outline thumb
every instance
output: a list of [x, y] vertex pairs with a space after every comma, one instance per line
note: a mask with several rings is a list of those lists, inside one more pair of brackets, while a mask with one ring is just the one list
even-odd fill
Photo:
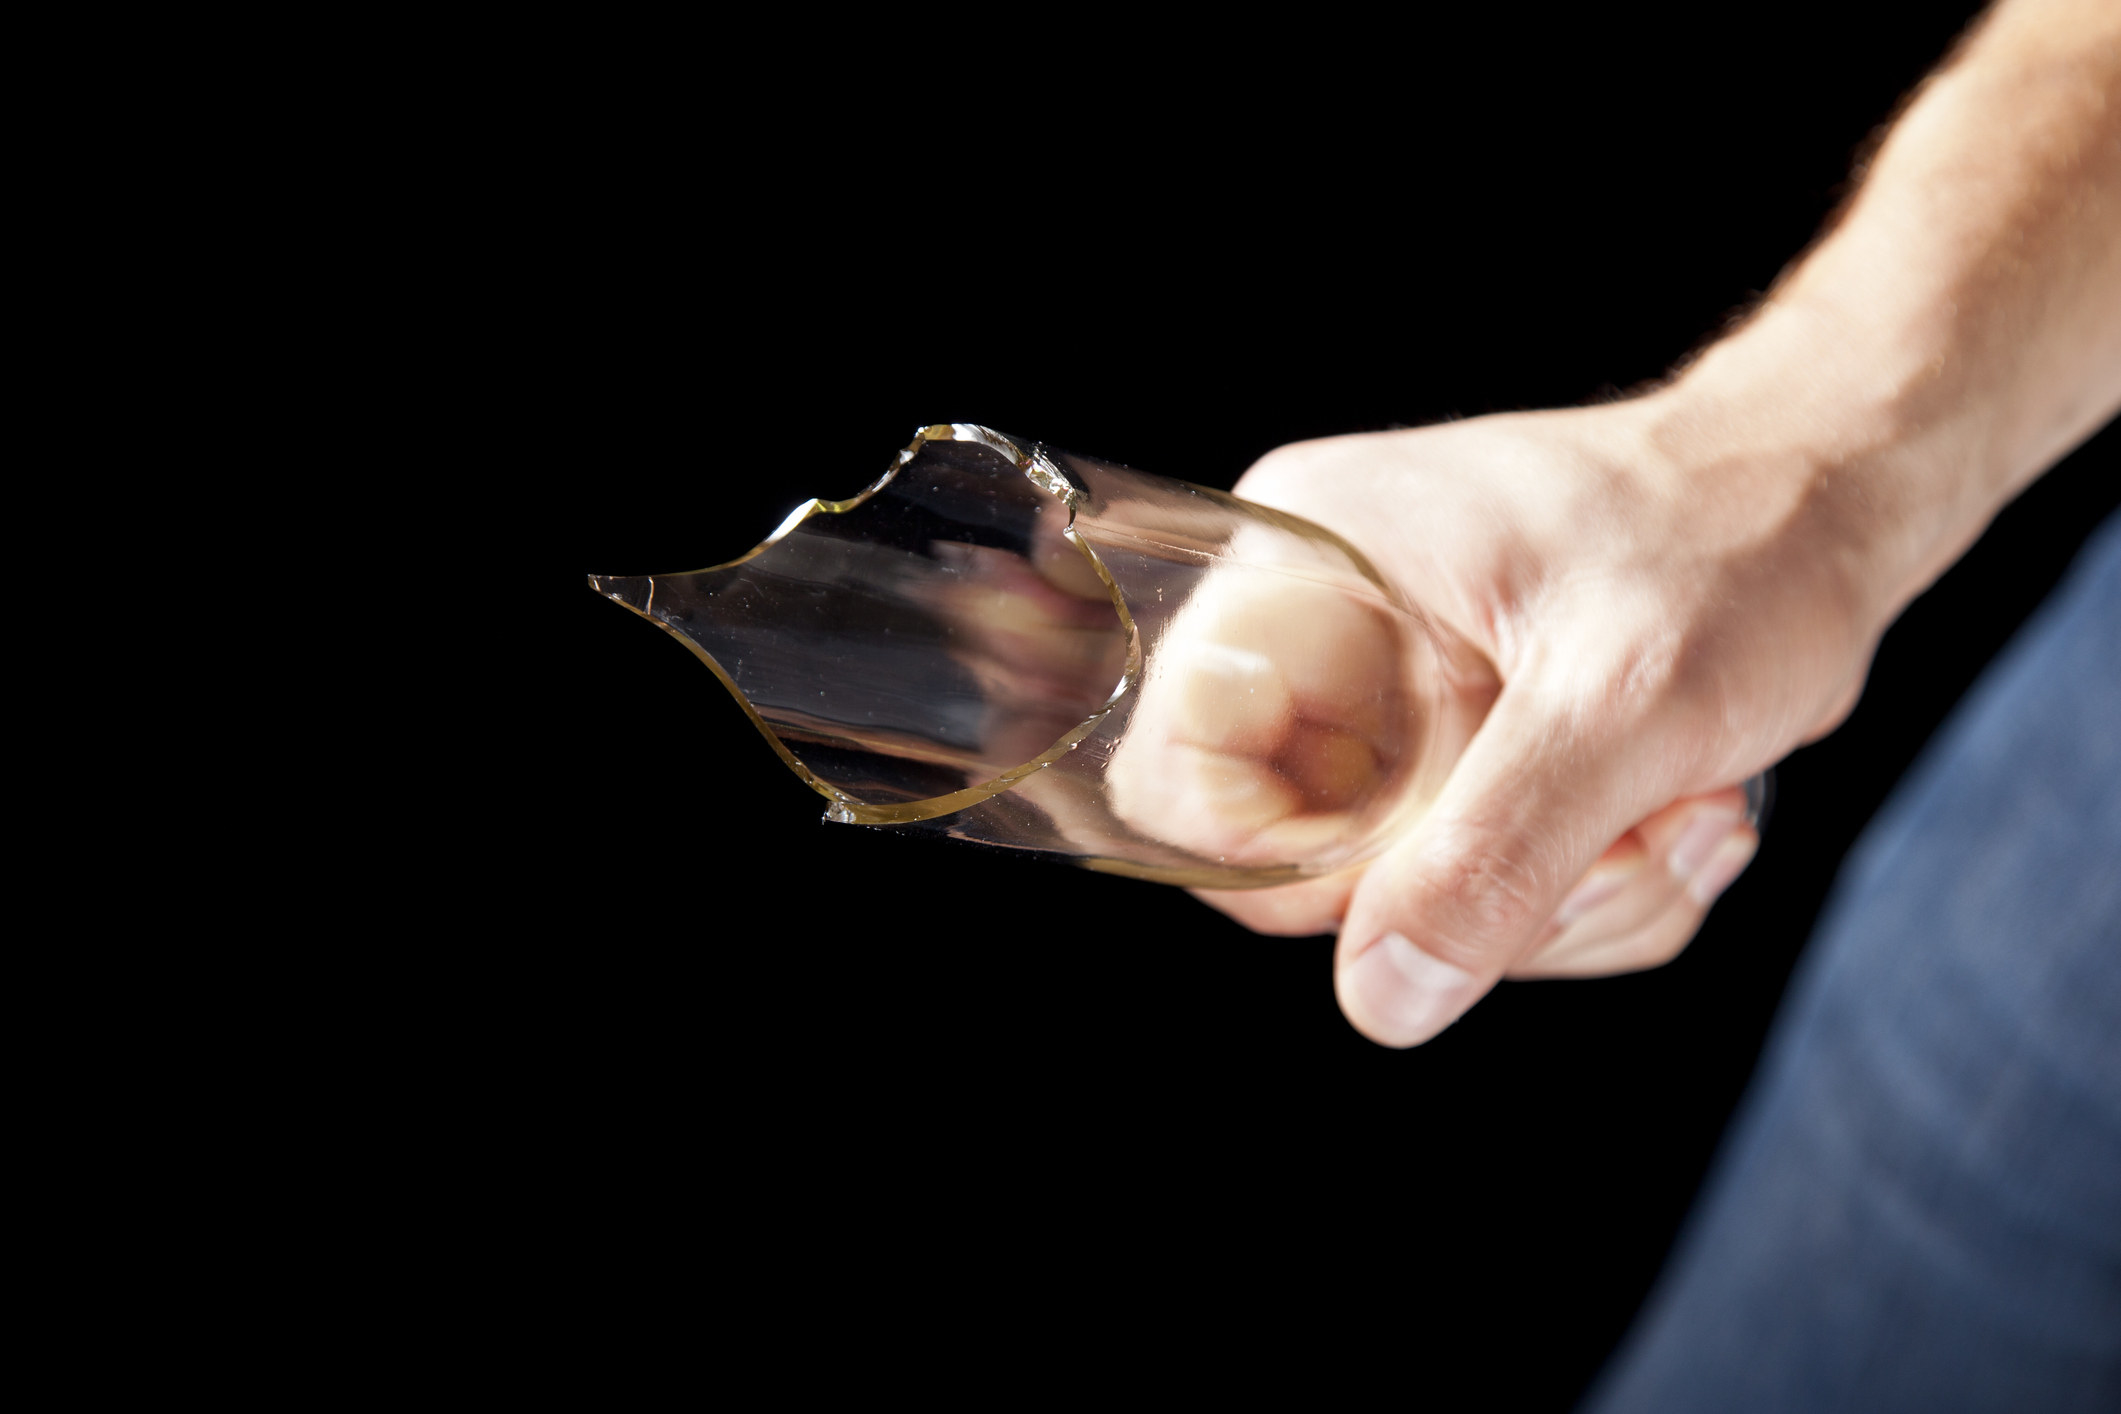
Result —
[[1351, 898], [1336, 958], [1336, 988], [1342, 1009], [1358, 1030], [1381, 1044], [1404, 1047], [1423, 1043], [1449, 1026], [1486, 993], [1521, 956], [1538, 943], [1568, 889], [1608, 844], [1642, 815], [1641, 783], [1611, 751], [1571, 730], [1570, 719], [1505, 688], [1431, 809], [1415, 830], [1369, 866]]

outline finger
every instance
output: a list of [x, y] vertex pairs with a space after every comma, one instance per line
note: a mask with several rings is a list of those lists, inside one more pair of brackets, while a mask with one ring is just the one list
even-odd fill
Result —
[[1244, 573], [1225, 572], [1199, 590], [1166, 639], [1154, 679], [1166, 698], [1160, 705], [1178, 738], [1223, 751], [1270, 751], [1300, 715], [1304, 720], [1367, 740], [1379, 751], [1388, 751], [1404, 730], [1401, 671], [1404, 650], [1395, 627], [1377, 610], [1328, 587], [1297, 581], [1266, 582]]
[[1552, 955], [1544, 953], [1510, 969], [1510, 977], [1523, 980], [1600, 977], [1645, 970], [1663, 965], [1679, 955], [1698, 930], [1704, 914], [1681, 894], [1658, 916], [1639, 929], [1616, 938], [1603, 939], [1587, 947]]
[[1732, 830], [1686, 884], [1680, 887], [1661, 912], [1632, 930], [1576, 942], [1562, 939], [1511, 969], [1508, 975], [1515, 978], [1596, 977], [1644, 970], [1670, 963], [1692, 941], [1711, 906], [1758, 852], [1758, 834], [1742, 823]]
[[1532, 691], [1513, 683], [1500, 697], [1421, 825], [1371, 866], [1354, 892], [1341, 939], [1335, 985], [1344, 1011], [1359, 1031], [1388, 1046], [1418, 1045], [1453, 1023], [1535, 944], [1568, 889], [1610, 840], [1624, 832], [1650, 799], [1670, 795], [1653, 774], [1653, 763], [1635, 764], [1626, 753], [1571, 733], [1571, 721]]
[[1686, 884], [1742, 820], [1746, 805], [1744, 789], [1734, 786], [1707, 795], [1681, 798], [1644, 820], [1607, 851], [1574, 886], [1555, 913], [1550, 935], [1519, 966], [1548, 954], [1577, 950], [1632, 934], [1662, 916]]
[[1867, 681], [1867, 672], [1859, 671], [1824, 714], [1812, 726], [1800, 744], [1810, 744], [1832, 734], [1847, 720], [1860, 700]]
[[1253, 932], [1279, 936], [1310, 936], [1338, 931], [1360, 871], [1356, 869], [1276, 888], [1249, 890], [1192, 890], [1195, 896]]
[[1201, 855], [1247, 863], [1271, 851], [1261, 835], [1295, 815], [1301, 803], [1297, 793], [1270, 764], [1255, 757], [1213, 751], [1187, 744], [1169, 744], [1157, 756], [1153, 775], [1124, 777], [1115, 787], [1115, 803], [1133, 827], [1181, 844]]

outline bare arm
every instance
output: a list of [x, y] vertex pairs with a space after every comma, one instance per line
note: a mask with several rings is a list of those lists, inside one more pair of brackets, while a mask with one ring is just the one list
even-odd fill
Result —
[[1504, 975], [1591, 975], [1657, 965], [1677, 954], [1756, 845], [1730, 786], [1837, 724], [1854, 704], [1878, 638], [1897, 613], [1969, 545], [2008, 498], [2121, 407], [2121, 7], [2108, 0], [2004, 0], [1907, 108], [1840, 223], [1786, 275], [1753, 318], [1659, 391], [1624, 403], [1297, 444], [1262, 459], [1238, 492], [1330, 525], [1354, 541], [1466, 644], [1462, 710], [1480, 725], [1430, 813], [1361, 874], [1209, 901], [1263, 931], [1309, 932], [1340, 925], [1337, 985], [1350, 1020], [1380, 1042], [1415, 1045], [1443, 1029]]
[[1929, 78], [1885, 143], [1845, 217], [1779, 284], [1748, 326], [1708, 351], [1665, 398], [1660, 438], [1681, 463], [1748, 465], [1744, 494], [1771, 504], [1794, 493], [1818, 500], [1820, 518], [1860, 531], [1862, 610], [1882, 627], [1970, 544], [2004, 502], [2112, 415], [2121, 400], [2121, 7], [2104, 0], [2009, 0], [1986, 15], [1956, 56]]

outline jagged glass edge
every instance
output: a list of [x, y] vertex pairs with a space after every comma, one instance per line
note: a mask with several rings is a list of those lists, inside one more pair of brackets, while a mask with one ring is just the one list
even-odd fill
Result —
[[1026, 449], [1006, 435], [976, 424], [952, 423], [924, 427], [877, 480], [854, 497], [836, 501], [813, 498], [794, 509], [771, 535], [741, 557], [688, 574], [728, 569], [754, 559], [816, 514], [842, 514], [856, 509], [891, 483], [902, 468], [930, 441], [969, 441], [1004, 455], [1040, 489], [1065, 504], [1070, 518], [1061, 533], [1084, 555], [1107, 590], [1126, 635], [1127, 653], [1122, 677], [1102, 705], [1040, 755], [985, 782], [941, 796], [883, 806], [861, 802], [815, 775], [792, 753], [712, 655], [673, 626], [652, 616], [654, 575], [646, 602], [639, 608], [603, 588], [602, 580], [645, 576], [588, 576], [589, 588], [668, 632], [711, 670], [791, 771], [830, 802], [825, 817], [833, 822], [881, 825], [911, 823], [956, 813], [998, 795], [1064, 756], [1093, 730], [1139, 680], [1141, 660], [1139, 632], [1114, 579], [1088, 542], [1075, 530], [1075, 517], [1087, 497], [1037, 448]]

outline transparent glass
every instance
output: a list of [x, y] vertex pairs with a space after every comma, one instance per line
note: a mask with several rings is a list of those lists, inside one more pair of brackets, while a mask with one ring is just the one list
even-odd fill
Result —
[[1453, 725], [1440, 637], [1350, 544], [1321, 527], [1220, 493], [1028, 443], [969, 423], [923, 430], [879, 480], [849, 501], [809, 501], [746, 557], [694, 573], [589, 580], [591, 588], [658, 624], [693, 651], [735, 695], [784, 761], [827, 801], [832, 821], [941, 831], [958, 839], [1058, 856], [1091, 868], [1191, 886], [1270, 886], [1362, 861], [1431, 801], [1469, 728]]

